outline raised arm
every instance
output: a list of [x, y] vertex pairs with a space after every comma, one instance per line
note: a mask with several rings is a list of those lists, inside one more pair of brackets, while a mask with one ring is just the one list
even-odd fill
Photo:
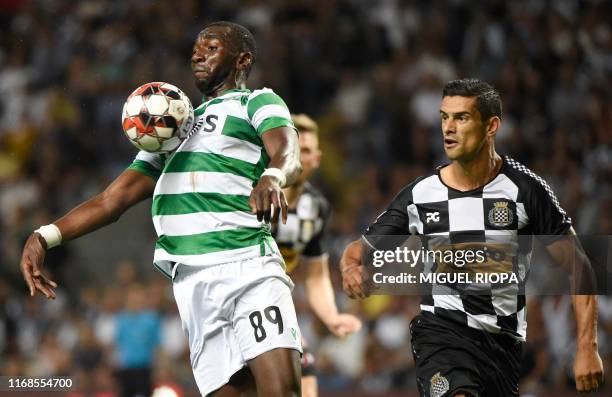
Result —
[[[261, 137], [270, 160], [268, 167], [264, 172], [250, 195], [250, 206], [253, 212], [257, 214], [257, 219], [270, 222], [270, 218], [277, 219], [280, 211], [282, 211], [282, 222], [286, 223], [288, 203], [281, 188], [294, 184], [302, 170], [299, 158], [299, 146], [297, 132], [289, 127], [284, 126], [267, 130]], [[272, 214], [272, 204], [274, 209], [274, 214]]]
[[[156, 183], [154, 179], [136, 171], [127, 169], [118, 178], [101, 193], [76, 207], [48, 227], [60, 234], [53, 237], [61, 242], [71, 240], [96, 230], [117, 220], [130, 207], [152, 195]], [[23, 249], [20, 267], [25, 280], [32, 296], [38, 291], [50, 299], [56, 298], [53, 290], [58, 285], [42, 274], [42, 269], [47, 248], [47, 240], [38, 232], [33, 232], [27, 240]]]
[[573, 368], [577, 391], [582, 392], [595, 391], [603, 382], [603, 363], [598, 353], [597, 330], [597, 295], [587, 294], [595, 292], [594, 279], [588, 257], [584, 252], [572, 227], [567, 236], [548, 245], [547, 250], [556, 264], [561, 266], [571, 274], [572, 289], [577, 293], [572, 295], [572, 301], [576, 323], [576, 356]]

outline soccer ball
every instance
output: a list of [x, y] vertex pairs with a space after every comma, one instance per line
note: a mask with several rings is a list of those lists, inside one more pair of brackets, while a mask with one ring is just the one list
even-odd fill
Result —
[[139, 149], [149, 152], [160, 153], [166, 153], [175, 150], [187, 136], [194, 120], [194, 113], [192, 105], [188, 97], [178, 88], [174, 85], [162, 82], [150, 82], [139, 87], [129, 95], [123, 107], [122, 116], [122, 124], [123, 130], [130, 142]]

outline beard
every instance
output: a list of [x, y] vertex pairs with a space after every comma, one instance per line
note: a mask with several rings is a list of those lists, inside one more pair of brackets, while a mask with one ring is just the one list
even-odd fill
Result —
[[211, 91], [209, 90], [210, 84], [210, 80], [209, 78], [199, 79], [195, 78], [195, 84], [198, 89], [201, 93], [205, 95], [209, 93]]
[[213, 93], [225, 84], [228, 79], [231, 75], [232, 68], [231, 70], [232, 63], [228, 62], [228, 64], [223, 65], [219, 65], [213, 70], [209, 72], [203, 77], [198, 79], [196, 76], [195, 81], [196, 86], [201, 93], [207, 96]]

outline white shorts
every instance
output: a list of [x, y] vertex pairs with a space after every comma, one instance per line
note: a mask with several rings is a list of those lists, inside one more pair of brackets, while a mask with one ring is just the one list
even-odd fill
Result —
[[289, 348], [302, 352], [301, 338], [291, 294], [293, 283], [285, 273], [283, 261], [278, 255], [269, 255], [212, 266], [201, 267], [178, 265], [173, 283], [173, 289], [184, 330], [188, 337], [190, 349], [190, 358], [195, 380], [202, 395], [206, 395], [226, 384], [232, 375], [246, 365], [247, 361], [275, 348]]

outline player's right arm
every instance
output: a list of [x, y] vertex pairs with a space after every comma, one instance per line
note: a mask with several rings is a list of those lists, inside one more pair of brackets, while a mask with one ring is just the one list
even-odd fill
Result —
[[340, 261], [340, 268], [342, 276], [342, 283], [344, 292], [351, 298], [364, 298], [369, 296], [369, 292], [365, 287], [365, 266], [361, 263], [362, 251], [362, 245], [361, 240], [356, 240], [348, 244], [344, 251]]
[[409, 218], [406, 209], [408, 205], [412, 203], [412, 183], [398, 193], [389, 206], [386, 211], [379, 215], [376, 219], [367, 229], [361, 239], [351, 242], [344, 251], [340, 261], [340, 268], [342, 276], [343, 288], [344, 292], [351, 298], [365, 298], [369, 296], [372, 287], [369, 275], [365, 265], [362, 261], [364, 251], [376, 249], [375, 247], [382, 236], [403, 235], [416, 232], [409, 224]]
[[[156, 182], [153, 178], [135, 170], [127, 169], [101, 193], [79, 205], [53, 223], [60, 230], [62, 242], [71, 240], [94, 231], [115, 221], [130, 207], [151, 196], [154, 190]], [[46, 240], [37, 232], [33, 232], [27, 240], [23, 249], [20, 267], [25, 280], [32, 296], [38, 291], [50, 299], [55, 298], [54, 288], [58, 285], [42, 274], [42, 267], [47, 247]]]

